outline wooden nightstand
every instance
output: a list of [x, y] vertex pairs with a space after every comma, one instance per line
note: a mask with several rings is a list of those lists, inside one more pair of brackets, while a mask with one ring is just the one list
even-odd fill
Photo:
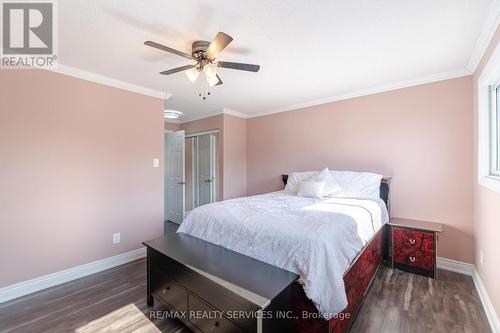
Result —
[[394, 268], [426, 276], [433, 278], [437, 278], [436, 260], [437, 262], [437, 244], [438, 238], [437, 234], [443, 232], [442, 224], [422, 221], [398, 218], [391, 218], [389, 223], [390, 227], [390, 235], [389, 252], [391, 256], [391, 266]]

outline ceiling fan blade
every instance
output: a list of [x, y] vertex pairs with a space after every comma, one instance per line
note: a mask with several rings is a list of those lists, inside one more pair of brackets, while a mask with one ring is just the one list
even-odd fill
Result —
[[164, 75], [168, 75], [183, 71], [190, 69], [196, 66], [194, 65], [184, 65], [186, 66], [179, 67], [164, 71], [160, 72], [160, 74]]
[[214, 85], [216, 86], [224, 84], [223, 83], [223, 82], [219, 76], [220, 75], [216, 75], [217, 79], [218, 79], [218, 83], [216, 84]]
[[247, 71], [254, 72], [258, 72], [260, 68], [260, 65], [248, 64], [243, 63], [227, 62], [220, 61], [217, 63], [218, 67], [232, 69]]
[[219, 32], [211, 43], [207, 49], [205, 53], [207, 57], [207, 58], [212, 59], [216, 58], [221, 52], [233, 39], [232, 37], [222, 32]]
[[151, 47], [164, 51], [183, 57], [189, 59], [193, 59], [193, 57], [192, 56], [188, 54], [174, 49], [152, 41], [146, 41], [144, 44]]

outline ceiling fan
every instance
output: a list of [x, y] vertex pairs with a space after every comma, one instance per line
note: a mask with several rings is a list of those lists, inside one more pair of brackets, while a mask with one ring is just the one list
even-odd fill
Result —
[[[185, 53], [163, 45], [152, 41], [146, 41], [144, 44], [151, 47], [177, 55], [195, 61], [196, 63], [183, 66], [160, 72], [163, 75], [170, 75], [179, 72], [184, 71], [191, 82], [195, 82], [202, 72], [206, 78], [209, 87], [224, 84], [218, 74], [218, 68], [223, 68], [255, 72], [259, 72], [260, 66], [258, 65], [232, 62], [216, 61], [216, 59], [225, 48], [230, 44], [233, 39], [232, 37], [220, 31], [212, 42], [204, 41], [201, 40], [193, 42], [191, 54]], [[205, 93], [202, 98], [205, 99]]]

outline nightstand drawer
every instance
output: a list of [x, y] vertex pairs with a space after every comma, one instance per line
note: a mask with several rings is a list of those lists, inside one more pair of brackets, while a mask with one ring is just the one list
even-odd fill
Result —
[[396, 227], [392, 227], [393, 249], [393, 259], [395, 263], [401, 264], [429, 271], [434, 271], [435, 267], [435, 252], [436, 242], [434, 233]]

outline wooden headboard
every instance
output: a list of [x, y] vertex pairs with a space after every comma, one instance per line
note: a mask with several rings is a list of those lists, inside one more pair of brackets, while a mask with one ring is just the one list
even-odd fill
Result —
[[[390, 217], [390, 182], [392, 177], [383, 177], [381, 181], [380, 190], [380, 197], [385, 203]], [[282, 175], [282, 180], [285, 186], [286, 186], [288, 178], [288, 175]]]

